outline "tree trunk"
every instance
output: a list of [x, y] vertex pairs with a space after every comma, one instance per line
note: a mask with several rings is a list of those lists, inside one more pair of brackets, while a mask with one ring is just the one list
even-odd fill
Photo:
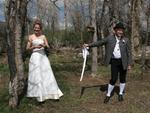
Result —
[[110, 0], [109, 3], [109, 16], [110, 20], [109, 20], [111, 24], [109, 25], [111, 25], [109, 29], [110, 34], [113, 34], [114, 33], [114, 29], [113, 28], [115, 23], [119, 20], [118, 7], [118, 0]]
[[[105, 37], [104, 34], [104, 25], [105, 27], [104, 22], [104, 17], [105, 9], [107, 4], [107, 0], [104, 0], [103, 2], [101, 15], [99, 20], [97, 21], [98, 27], [97, 25], [98, 36], [100, 36], [100, 40], [104, 38]], [[102, 46], [101, 48], [100, 46], [99, 53], [100, 51], [100, 55], [99, 55], [101, 60], [100, 63], [103, 63], [105, 50], [104, 46]]]
[[146, 37], [145, 42], [142, 46], [142, 52], [141, 59], [142, 67], [141, 65], [142, 68], [141, 75], [143, 75], [145, 70], [146, 70], [146, 54], [147, 56], [146, 51], [146, 47], [148, 43], [149, 34], [150, 28], [150, 14], [149, 16], [150, 8], [150, 4], [147, 5], [146, 13], [147, 27]]
[[[97, 33], [96, 20], [96, 0], [91, 0], [91, 20], [92, 28], [93, 26], [95, 30], [93, 36], [93, 42], [96, 42], [97, 40]], [[97, 47], [93, 48], [92, 49], [92, 75], [95, 76], [97, 72], [98, 63], [97, 62]]]
[[23, 31], [24, 33], [23, 28], [25, 24], [26, 13], [27, 1], [28, 0], [21, 1], [23, 0], [8, 0], [10, 1], [7, 1], [6, 9], [7, 7], [6, 13], [7, 31], [7, 49], [8, 61], [10, 72], [9, 92], [9, 106], [13, 108], [17, 106], [19, 102], [19, 95], [21, 95], [23, 91], [25, 85], [24, 82], [24, 69], [23, 64], [22, 53]]
[[139, 23], [139, 4], [140, 0], [132, 0], [131, 3], [132, 7], [131, 5], [131, 18], [132, 22], [131, 29], [132, 30], [131, 33], [131, 37], [132, 47], [133, 59], [135, 59], [135, 57], [139, 54], [140, 46], [140, 40], [139, 42], [140, 37], [139, 28], [140, 28]]
[[67, 2], [68, 1], [64, 0], [64, 20], [65, 30], [67, 33], [67, 21], [68, 23], [67, 18], [67, 8], [68, 10], [67, 6]]

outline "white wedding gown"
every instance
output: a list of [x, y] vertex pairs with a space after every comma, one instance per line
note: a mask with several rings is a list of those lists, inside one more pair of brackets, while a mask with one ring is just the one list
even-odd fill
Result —
[[[39, 48], [41, 49], [34, 49], [32, 54], [30, 58], [29, 65], [29, 69], [28, 84], [27, 93], [27, 97], [36, 97], [39, 102], [41, 102], [47, 99], [59, 99], [63, 94], [59, 88], [55, 79], [50, 63], [47, 56], [46, 55], [44, 51], [44, 48]], [[34, 45], [44, 44], [42, 43], [44, 43], [43, 39], [39, 38], [32, 41], [33, 46]]]

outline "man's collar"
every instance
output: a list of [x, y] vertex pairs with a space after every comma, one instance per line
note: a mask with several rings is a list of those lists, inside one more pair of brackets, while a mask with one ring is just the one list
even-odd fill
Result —
[[119, 37], [115, 35], [115, 38], [119, 40], [123, 37]]

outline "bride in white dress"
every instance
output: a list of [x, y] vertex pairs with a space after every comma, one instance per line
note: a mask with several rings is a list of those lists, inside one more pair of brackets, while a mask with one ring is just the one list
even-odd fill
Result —
[[29, 61], [29, 69], [28, 84], [27, 93], [27, 97], [36, 97], [39, 102], [42, 102], [47, 99], [59, 99], [63, 94], [59, 88], [55, 79], [50, 63], [47, 56], [46, 55], [44, 49], [45, 45], [47, 47], [49, 47], [46, 37], [43, 34], [42, 36], [41, 28], [42, 30], [42, 26], [40, 22], [40, 21], [36, 20], [33, 26], [34, 30], [34, 34], [30, 35], [29, 38], [27, 45], [27, 49], [30, 50], [32, 50], [32, 54]]

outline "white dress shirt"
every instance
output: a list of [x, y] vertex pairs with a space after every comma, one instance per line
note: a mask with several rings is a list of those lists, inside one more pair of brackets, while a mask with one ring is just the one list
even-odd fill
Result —
[[121, 54], [119, 44], [120, 40], [116, 37], [116, 44], [113, 52], [114, 58], [118, 59], [121, 58]]

